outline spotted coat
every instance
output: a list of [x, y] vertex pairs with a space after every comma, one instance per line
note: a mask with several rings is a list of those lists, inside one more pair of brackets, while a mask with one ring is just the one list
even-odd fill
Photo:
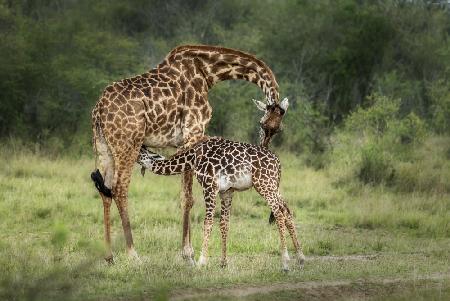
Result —
[[166, 160], [161, 156], [150, 151], [146, 148], [141, 148], [137, 163], [159, 175], [173, 175], [192, 170], [203, 189], [204, 199], [206, 208], [203, 243], [199, 264], [205, 264], [207, 259], [208, 242], [212, 226], [217, 194], [221, 196], [222, 204], [220, 227], [222, 235], [222, 266], [227, 264], [226, 247], [229, 217], [233, 192], [248, 189], [252, 187], [266, 200], [275, 217], [280, 233], [283, 269], [288, 269], [288, 257], [285, 239], [285, 229], [288, 229], [294, 244], [300, 265], [304, 263], [304, 256], [298, 239], [290, 210], [282, 198], [279, 189], [281, 173], [281, 166], [278, 157], [272, 152], [264, 147], [213, 137], [197, 143], [193, 147], [178, 154]]
[[[266, 110], [261, 123], [261, 133], [265, 145], [269, 144], [271, 136], [281, 127], [281, 103], [279, 99], [278, 85], [272, 72], [266, 64], [252, 55], [239, 51], [222, 47], [185, 45], [173, 49], [156, 68], [137, 76], [121, 80], [106, 87], [92, 112], [93, 145], [97, 155], [96, 171], [90, 176], [105, 183], [96, 183], [96, 187], [101, 187], [100, 195], [103, 201], [104, 213], [105, 240], [107, 247], [106, 261], [112, 262], [110, 226], [110, 207], [113, 197], [117, 205], [123, 226], [128, 253], [136, 258], [128, 213], [128, 190], [132, 169], [142, 145], [153, 147], [176, 147], [180, 151], [194, 144], [204, 136], [205, 129], [211, 118], [212, 110], [207, 97], [209, 89], [215, 84], [223, 80], [238, 79], [249, 81], [259, 86], [263, 92], [270, 110]], [[192, 172], [185, 172], [182, 178], [183, 191], [182, 196], [183, 220], [183, 257], [188, 259], [193, 257], [190, 233], [189, 213], [194, 201], [192, 195]]]

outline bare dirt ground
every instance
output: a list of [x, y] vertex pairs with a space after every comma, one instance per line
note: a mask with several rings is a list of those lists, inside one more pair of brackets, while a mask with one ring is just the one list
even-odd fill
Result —
[[343, 280], [333, 281], [313, 281], [294, 283], [286, 283], [270, 284], [259, 286], [240, 286], [221, 289], [216, 288], [198, 289], [192, 289], [181, 291], [175, 291], [170, 294], [169, 300], [195, 300], [199, 299], [206, 300], [219, 298], [244, 299], [247, 297], [260, 295], [264, 299], [261, 295], [268, 295], [278, 292], [295, 291], [295, 295], [302, 296], [304, 300], [334, 300], [343, 298], [359, 300], [398, 293], [402, 291], [426, 287], [430, 289], [442, 287], [442, 280], [450, 280], [450, 273], [444, 274], [422, 275], [407, 279], [401, 278], [375, 279]]
[[[450, 280], [450, 271], [447, 273], [438, 273], [427, 275], [418, 275], [408, 278], [369, 278], [353, 280], [311, 281], [292, 283], [280, 283], [260, 285], [246, 285], [224, 288], [189, 289], [172, 291], [169, 295], [169, 300], [208, 300], [227, 299], [232, 300], [239, 299], [262, 300], [277, 300], [277, 292], [285, 295], [278, 300], [288, 300], [292, 299], [301, 300], [364, 300], [386, 297], [404, 292], [409, 292], [420, 289], [442, 289], [443, 283]], [[383, 255], [348, 255], [346, 256], [312, 256], [308, 257], [308, 261], [321, 260], [345, 261], [350, 260], [373, 260]]]

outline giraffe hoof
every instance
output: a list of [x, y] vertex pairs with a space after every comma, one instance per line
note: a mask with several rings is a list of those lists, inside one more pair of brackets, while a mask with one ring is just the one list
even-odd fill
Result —
[[182, 255], [182, 259], [190, 266], [196, 266], [196, 263], [193, 257], [189, 256]]
[[196, 264], [195, 260], [191, 257], [187, 258], [186, 260], [189, 266], [194, 267], [196, 266]]
[[282, 272], [287, 274], [289, 271], [289, 267], [286, 266], [282, 268]]
[[203, 255], [201, 255], [197, 263], [197, 264], [199, 267], [206, 266], [207, 262], [206, 256], [205, 258]]
[[183, 259], [189, 262], [194, 261], [194, 251], [192, 247], [193, 246], [184, 246], [181, 252], [181, 255]]
[[306, 258], [303, 254], [300, 254], [298, 257], [298, 264], [301, 269], [302, 267], [303, 269], [304, 265]]
[[227, 260], [222, 260], [220, 266], [221, 268], [225, 268], [229, 265], [228, 264]]
[[128, 249], [128, 258], [138, 263], [142, 263], [142, 261], [137, 253], [134, 249], [130, 249], [129, 251]]
[[109, 255], [104, 258], [108, 265], [114, 265], [115, 263], [113, 255]]

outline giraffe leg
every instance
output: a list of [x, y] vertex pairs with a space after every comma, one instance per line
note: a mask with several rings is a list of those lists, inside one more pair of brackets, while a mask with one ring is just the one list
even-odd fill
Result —
[[280, 236], [280, 248], [282, 267], [283, 271], [287, 272], [289, 269], [288, 263], [290, 259], [289, 256], [286, 244], [285, 234], [286, 230], [285, 220], [285, 216], [282, 210], [282, 203], [277, 187], [268, 188], [262, 191], [258, 186], [255, 186], [256, 190], [265, 198], [275, 218], [278, 228]]
[[118, 208], [119, 214], [121, 218], [122, 224], [123, 229], [126, 243], [128, 257], [140, 260], [137, 253], [134, 248], [133, 238], [132, 236], [131, 227], [128, 214], [128, 199], [126, 195], [121, 195], [116, 197], [115, 201]]
[[194, 251], [192, 247], [191, 239], [190, 216], [190, 211], [193, 206], [194, 202], [192, 193], [193, 175], [193, 171], [188, 171], [183, 173], [182, 178], [182, 203], [183, 219], [182, 246], [182, 257], [186, 260], [192, 265], [196, 264], [195, 263], [194, 258]]
[[232, 196], [233, 192], [230, 191], [220, 193], [221, 203], [220, 229], [222, 238], [222, 248], [221, 267], [227, 267], [227, 238], [229, 227], [230, 209], [231, 211]]
[[[191, 228], [190, 219], [190, 211], [194, 204], [194, 200], [192, 191], [193, 179], [193, 171], [187, 171], [182, 174], [181, 187], [182, 185], [181, 196], [182, 220], [183, 225], [182, 234], [182, 256], [190, 265], [195, 265], [194, 254], [194, 250], [192, 246]], [[198, 129], [194, 129], [190, 128], [185, 128], [186, 133], [182, 134], [186, 136], [184, 145], [177, 150], [180, 152], [190, 147], [199, 141], [205, 139], [204, 134], [204, 128], [199, 131]], [[195, 126], [198, 123], [194, 122], [189, 122], [187, 119], [186, 123], [191, 124]]]
[[285, 225], [288, 230], [292, 240], [294, 247], [296, 251], [298, 265], [302, 268], [304, 265], [305, 257], [303, 253], [301, 244], [299, 240], [298, 239], [296, 231], [291, 212], [290, 211], [286, 204], [283, 201], [284, 209], [285, 221]]
[[123, 155], [117, 157], [115, 167], [118, 172], [117, 175], [117, 180], [114, 189], [113, 197], [117, 206], [121, 220], [125, 238], [127, 250], [129, 257], [139, 260], [139, 258], [134, 248], [133, 240], [128, 212], [128, 190], [132, 171], [134, 163], [135, 162], [139, 152], [140, 144], [136, 144], [139, 146], [126, 150], [128, 151], [122, 153]]
[[285, 233], [286, 230], [285, 225], [284, 216], [282, 212], [280, 210], [274, 211], [273, 206], [271, 211], [275, 213], [274, 214], [279, 231], [280, 237], [280, 248], [282, 267], [283, 271], [289, 271], [288, 261], [290, 260], [286, 244]]
[[203, 233], [203, 240], [201, 253], [198, 262], [198, 266], [203, 266], [207, 264], [208, 252], [208, 247], [209, 239], [211, 232], [213, 224], [213, 220], [215, 207], [216, 197], [218, 192], [216, 188], [212, 186], [204, 188], [204, 197], [206, 209], [204, 224]]
[[[100, 172], [100, 174], [104, 180], [103, 184], [106, 188], [111, 189], [113, 185], [114, 169], [114, 162], [109, 148], [103, 136], [99, 135], [96, 141], [96, 147]], [[105, 259], [109, 264], [113, 264], [114, 260], [111, 247], [111, 232], [110, 209], [112, 201], [113, 199], [100, 192], [101, 197], [103, 202], [104, 214], [104, 236], [106, 252]]]
[[111, 247], [111, 230], [110, 213], [110, 209], [112, 201], [112, 198], [107, 197], [100, 193], [103, 202], [104, 212], [104, 223], [105, 241], [106, 251], [105, 260], [110, 264], [114, 264], [114, 260]]

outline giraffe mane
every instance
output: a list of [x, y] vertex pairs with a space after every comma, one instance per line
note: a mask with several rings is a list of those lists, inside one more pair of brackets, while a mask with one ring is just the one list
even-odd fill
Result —
[[[279, 91], [279, 86], [276, 80], [272, 70], [269, 68], [267, 64], [253, 55], [235, 49], [227, 48], [219, 46], [201, 45], [180, 45], [172, 50], [166, 57], [166, 61], [167, 60], [172, 57], [181, 52], [186, 51], [193, 51], [191, 52], [200, 51], [205, 51], [214, 52], [220, 54], [230, 54], [238, 56], [249, 60], [255, 63], [260, 67], [267, 71], [271, 81], [277, 92]], [[278, 104], [280, 102], [279, 97], [267, 99], [268, 103], [270, 101]]]

